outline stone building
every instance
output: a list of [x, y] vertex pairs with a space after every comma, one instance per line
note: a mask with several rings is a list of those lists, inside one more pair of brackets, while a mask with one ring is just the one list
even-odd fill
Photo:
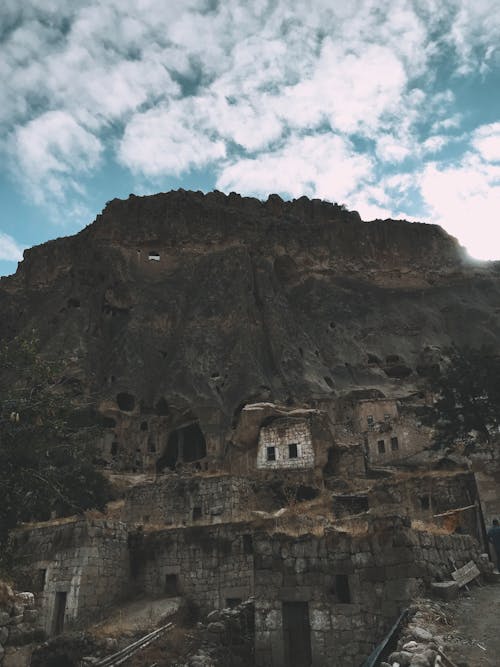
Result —
[[380, 398], [376, 399], [361, 399], [353, 408], [353, 425], [356, 432], [362, 435], [366, 453], [369, 462], [375, 464], [383, 464], [408, 458], [427, 447], [431, 441], [431, 433], [429, 429], [421, 425], [414, 415], [408, 414], [401, 414], [398, 403], [395, 399]]
[[267, 426], [263, 426], [260, 430], [257, 457], [257, 469], [305, 469], [314, 467], [314, 453], [310, 425], [305, 419], [287, 418], [277, 419]]

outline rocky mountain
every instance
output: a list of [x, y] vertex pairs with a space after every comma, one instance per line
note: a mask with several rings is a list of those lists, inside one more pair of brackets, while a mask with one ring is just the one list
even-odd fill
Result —
[[232, 194], [178, 191], [109, 202], [93, 223], [75, 236], [57, 239], [26, 251], [15, 275], [0, 280], [0, 339], [36, 328], [46, 354], [64, 358], [74, 382], [103, 405], [117, 400], [121, 409], [162, 412], [170, 406], [192, 410], [203, 424], [205, 413], [227, 425], [244, 402], [259, 400], [298, 403], [337, 396], [356, 388], [377, 388], [387, 395], [407, 394], [439, 360], [440, 349], [449, 345], [500, 345], [500, 263], [472, 263], [458, 243], [438, 226], [394, 220], [363, 222], [357, 213], [326, 202], [302, 198], [287, 203], [274, 194], [265, 202]]

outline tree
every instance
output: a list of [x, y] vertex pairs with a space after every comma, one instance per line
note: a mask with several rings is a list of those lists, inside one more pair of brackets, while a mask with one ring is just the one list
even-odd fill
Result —
[[436, 397], [431, 413], [431, 420], [435, 428], [434, 445], [439, 448], [462, 442], [470, 449], [477, 443], [490, 443], [494, 435], [499, 432], [500, 422], [500, 356], [487, 347], [478, 349], [464, 348], [465, 349], [452, 348], [445, 351], [447, 362], [441, 373], [432, 380], [430, 386]]
[[92, 462], [94, 455], [92, 444], [98, 434], [95, 425], [82, 428], [73, 417], [78, 413], [71, 382], [62, 374], [59, 364], [49, 362], [38, 354], [39, 343], [33, 334], [30, 338], [18, 338], [0, 346], [0, 552], [7, 541], [9, 532], [23, 521], [41, 521], [49, 519], [54, 511], [59, 516], [73, 514], [90, 508], [103, 509], [110, 496], [110, 485], [104, 476], [95, 469]]

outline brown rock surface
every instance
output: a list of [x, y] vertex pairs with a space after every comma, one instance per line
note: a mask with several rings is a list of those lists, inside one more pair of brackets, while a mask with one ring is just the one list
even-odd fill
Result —
[[456, 241], [437, 226], [388, 220], [363, 223], [357, 214], [338, 206], [304, 198], [288, 203], [273, 195], [265, 203], [233, 194], [188, 192], [182, 191], [111, 201], [93, 223], [75, 236], [58, 239], [28, 250], [16, 274], [0, 281], [1, 340], [36, 327], [46, 353], [67, 359], [69, 373], [111, 419], [114, 410], [139, 425], [146, 415], [160, 420], [189, 413], [198, 418], [204, 429], [229, 427], [237, 409], [246, 402], [265, 401], [308, 403], [359, 387], [376, 387], [388, 395], [404, 394], [439, 356], [439, 348], [451, 344], [497, 344], [500, 339], [500, 264], [469, 263]]

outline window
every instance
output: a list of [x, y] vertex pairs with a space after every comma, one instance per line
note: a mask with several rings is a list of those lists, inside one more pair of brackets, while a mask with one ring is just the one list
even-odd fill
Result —
[[194, 506], [192, 513], [192, 517], [193, 521], [196, 521], [201, 519], [202, 515], [202, 509], [200, 506], [196, 506], [195, 508]]
[[334, 590], [334, 594], [337, 599], [339, 603], [347, 604], [351, 602], [351, 597], [350, 593], [349, 580], [347, 575], [338, 574], [335, 575]]
[[427, 493], [426, 495], [420, 497], [419, 499], [420, 505], [422, 510], [428, 510], [430, 507], [430, 497]]
[[391, 445], [391, 450], [393, 451], [397, 451], [399, 448], [398, 438], [396, 437], [391, 437], [391, 441], [390, 439]]
[[290, 443], [288, 446], [289, 459], [299, 458], [298, 457], [298, 447], [297, 443]]
[[266, 448], [267, 457], [267, 461], [276, 461], [276, 450], [274, 446], [270, 446]]
[[148, 255], [149, 260], [152, 261], [160, 261], [160, 255], [159, 253], [154, 251], [150, 251]]
[[231, 608], [237, 607], [238, 605], [242, 603], [242, 598], [226, 598], [226, 607]]
[[253, 554], [253, 538], [251, 534], [244, 534], [243, 537], [243, 550], [244, 554], [249, 555]]
[[374, 419], [372, 415], [368, 415], [367, 418], [367, 422], [369, 427], [373, 426], [374, 422]]
[[165, 594], [168, 596], [178, 596], [178, 576], [175, 574], [165, 574]]
[[379, 440], [377, 443], [378, 449], [378, 453], [381, 454], [385, 453], [385, 441], [383, 440]]

